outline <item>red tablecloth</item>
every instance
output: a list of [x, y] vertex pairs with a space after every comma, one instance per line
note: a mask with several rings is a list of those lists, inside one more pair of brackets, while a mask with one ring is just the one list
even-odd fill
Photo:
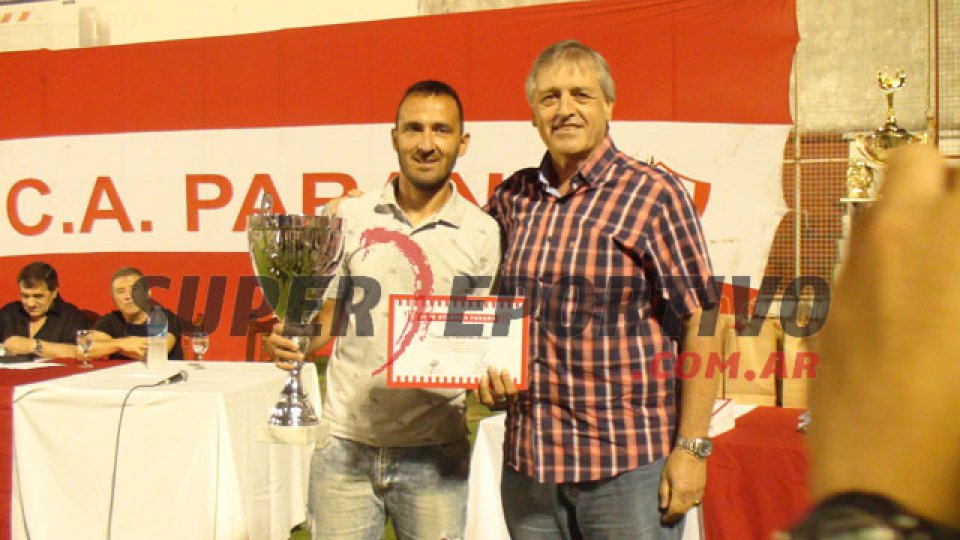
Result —
[[[0, 370], [0, 539], [6, 540], [10, 538], [10, 524], [12, 481], [12, 453], [13, 425], [12, 402], [15, 387], [19, 385], [43, 381], [87, 371], [89, 370], [78, 368], [74, 362], [69, 365], [38, 369], [26, 370]], [[95, 360], [94, 369], [119, 365], [126, 362], [118, 361]]]
[[773, 531], [781, 530], [799, 519], [810, 506], [807, 474], [809, 458], [804, 435], [796, 431], [797, 418], [803, 410], [759, 407], [737, 419], [736, 428], [715, 438], [714, 454], [708, 459], [708, 481], [702, 507], [706, 540], [769, 540]]

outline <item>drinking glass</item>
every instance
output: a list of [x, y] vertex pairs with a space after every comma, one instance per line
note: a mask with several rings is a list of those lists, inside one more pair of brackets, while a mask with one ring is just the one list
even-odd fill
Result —
[[78, 348], [82, 355], [79, 367], [84, 368], [89, 368], [93, 367], [88, 358], [89, 351], [91, 350], [94, 340], [92, 331], [87, 329], [82, 329], [77, 331], [76, 336], [76, 340]]
[[195, 355], [195, 361], [192, 365], [199, 369], [204, 369], [203, 363], [203, 357], [209, 347], [209, 335], [202, 331], [197, 331], [191, 334], [191, 347]]

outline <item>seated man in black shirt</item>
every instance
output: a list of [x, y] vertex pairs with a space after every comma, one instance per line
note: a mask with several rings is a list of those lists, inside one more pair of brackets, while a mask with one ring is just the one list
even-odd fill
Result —
[[[113, 358], [144, 359], [147, 349], [147, 323], [151, 306], [153, 302], [143, 280], [144, 275], [140, 270], [130, 267], [124, 267], [117, 270], [111, 278], [111, 294], [117, 309], [101, 317], [94, 325], [94, 344], [90, 352], [91, 357], [109, 355]], [[171, 312], [161, 306], [166, 317], [168, 326], [167, 339], [168, 355], [170, 359], [183, 359], [183, 352], [180, 342], [180, 327], [177, 317]]]
[[8, 303], [0, 311], [0, 338], [7, 355], [32, 355], [44, 357], [77, 357], [76, 330], [89, 328], [89, 324], [77, 307], [61, 299], [58, 288], [58, 278], [56, 270], [47, 263], [36, 261], [22, 268], [17, 277], [21, 300]]

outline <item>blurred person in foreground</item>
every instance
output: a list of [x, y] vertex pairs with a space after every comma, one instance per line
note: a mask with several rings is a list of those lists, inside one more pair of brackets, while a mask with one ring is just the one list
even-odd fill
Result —
[[811, 387], [810, 407], [813, 418], [809, 430], [812, 459], [812, 493], [819, 506], [789, 535], [794, 539], [843, 538], [913, 539], [960, 538], [960, 361], [957, 356], [960, 303], [960, 184], [931, 145], [911, 145], [892, 154], [880, 199], [857, 220], [851, 238], [847, 260], [837, 283], [828, 322], [811, 343], [822, 359]]
[[56, 358], [73, 358], [79, 355], [76, 340], [76, 330], [89, 328], [89, 323], [76, 306], [62, 299], [59, 288], [58, 274], [52, 266], [42, 261], [35, 261], [22, 268], [17, 277], [20, 300], [8, 303], [0, 311], [0, 339], [6, 354]]

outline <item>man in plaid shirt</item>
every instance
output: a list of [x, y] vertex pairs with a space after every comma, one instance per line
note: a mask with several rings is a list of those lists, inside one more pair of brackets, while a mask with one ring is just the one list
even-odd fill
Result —
[[701, 311], [715, 307], [716, 298], [708, 254], [696, 210], [681, 183], [667, 172], [636, 161], [616, 149], [607, 131], [616, 95], [608, 65], [600, 54], [577, 41], [563, 41], [546, 48], [535, 61], [525, 84], [535, 126], [548, 149], [538, 167], [520, 170], [498, 187], [486, 210], [500, 223], [505, 239], [500, 274], [501, 291], [526, 294], [531, 305], [529, 391], [517, 394], [508, 373], [492, 371], [480, 383], [480, 400], [489, 407], [508, 406], [501, 494], [509, 532], [514, 539], [577, 538], [679, 538], [681, 516], [701, 499], [706, 480], [706, 458], [712, 448], [706, 434], [717, 383], [703, 370], [678, 378], [674, 373], [679, 351], [690, 351], [706, 361], [710, 352], [719, 352], [712, 326], [700, 331]]

